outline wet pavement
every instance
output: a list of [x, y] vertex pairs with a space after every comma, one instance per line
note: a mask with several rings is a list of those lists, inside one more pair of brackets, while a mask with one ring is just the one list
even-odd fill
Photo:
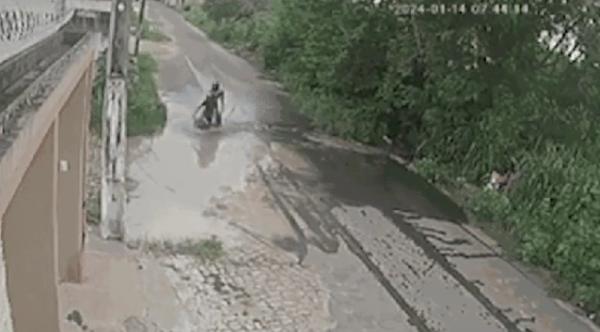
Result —
[[[248, 288], [244, 294], [253, 294], [245, 305], [265, 303], [268, 312], [281, 312], [281, 316], [268, 325], [271, 318], [260, 318], [260, 309], [251, 319], [230, 315], [227, 306], [220, 307], [189, 295], [212, 267], [197, 265], [191, 268], [188, 261], [169, 262], [184, 267], [197, 277], [171, 277], [180, 298], [187, 296], [191, 312], [222, 311], [204, 330], [236, 331], [253, 328], [241, 321], [260, 321], [258, 331], [447, 331], [451, 332], [538, 331], [594, 331], [592, 325], [560, 302], [547, 296], [545, 291], [517, 267], [498, 256], [496, 244], [476, 229], [462, 223], [465, 217], [458, 207], [424, 181], [377, 151], [347, 144], [308, 132], [305, 120], [293, 113], [285, 94], [250, 65], [209, 40], [172, 10], [152, 1], [149, 15], [173, 41], [165, 44], [147, 43], [142, 47], [156, 56], [160, 62], [159, 89], [168, 109], [168, 122], [163, 132], [152, 139], [137, 139], [131, 145], [129, 174], [132, 185], [125, 221], [126, 237], [129, 242], [217, 237], [234, 257], [213, 268]], [[226, 93], [224, 124], [221, 129], [199, 132], [192, 127], [191, 114], [214, 79], [221, 81]], [[283, 299], [271, 294], [268, 287], [244, 278], [248, 274], [264, 275], [265, 267], [272, 279], [264, 282], [279, 285]], [[327, 302], [324, 308], [305, 301], [309, 293], [316, 294], [315, 303]], [[308, 316], [296, 316], [296, 312], [306, 312]], [[257, 265], [248, 271], [240, 267]], [[272, 308], [293, 307], [291, 311]]]

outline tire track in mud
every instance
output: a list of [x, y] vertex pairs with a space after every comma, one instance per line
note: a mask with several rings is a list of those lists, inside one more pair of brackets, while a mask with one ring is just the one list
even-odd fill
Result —
[[[369, 257], [369, 255], [364, 249], [356, 238], [342, 225], [334, 218], [335, 226], [334, 232], [341, 237], [352, 253], [360, 260], [392, 298], [396, 303], [409, 317], [408, 322], [414, 326], [420, 332], [436, 332], [428, 327], [425, 319], [420, 316], [415, 308], [408, 303], [390, 282], [379, 268]], [[305, 236], [298, 222], [292, 215], [285, 203], [281, 200], [280, 195], [276, 191], [273, 183], [269, 178], [261, 166], [256, 165], [258, 171], [261, 177], [274, 199], [276, 205], [282, 212], [297, 234], [302, 246], [302, 257], [306, 257], [308, 244]], [[289, 177], [288, 181], [293, 182]]]
[[508, 332], [522, 332], [517, 323], [512, 321], [509, 317], [504, 314], [503, 310], [494, 305], [489, 298], [486, 297], [477, 286], [476, 283], [468, 280], [447, 260], [445, 256], [441, 253], [428, 241], [426, 236], [420, 232], [411, 224], [397, 217], [392, 219], [393, 224], [404, 234], [418, 246], [422, 248], [429, 258], [440, 266], [452, 277], [472, 296], [498, 321], [501, 323]]
[[[477, 286], [477, 281], [470, 281], [447, 259], [445, 255], [441, 252], [427, 239], [426, 235], [422, 233], [413, 225], [403, 218], [411, 218], [408, 216], [399, 216], [393, 212], [397, 207], [396, 203], [393, 198], [390, 200], [385, 200], [380, 204], [376, 204], [387, 216], [391, 224], [395, 227], [418, 247], [422, 249], [428, 259], [432, 261], [434, 265], [437, 264], [452, 278], [478, 303], [489, 313], [491, 318], [495, 319], [507, 332], [524, 332], [519, 327], [519, 320], [515, 321], [508, 317], [503, 310], [495, 305]], [[384, 283], [382, 283], [388, 292], [404, 310], [405, 308], [397, 302], [400, 299], [411, 307], [385, 276], [380, 268], [378, 268], [368, 256], [368, 252], [363, 248], [361, 244], [337, 218], [333, 217], [333, 222], [347, 245], [352, 248], [353, 252], [369, 269], [381, 283], [383, 278]], [[293, 179], [288, 176], [286, 179], [295, 190], [309, 198], [311, 194], [303, 193], [302, 186]], [[328, 206], [334, 206], [339, 204], [334, 197]], [[366, 255], [366, 261], [361, 255]], [[496, 257], [495, 252], [491, 256]], [[416, 313], [418, 310], [412, 310]], [[534, 332], [529, 329], [528, 332]]]
[[[438, 251], [416, 227], [398, 216], [391, 216], [391, 221], [400, 232], [404, 234], [419, 247], [424, 251], [433, 264], [437, 264], [477, 301], [496, 320], [509, 332], [521, 332], [518, 326], [518, 322], [513, 321], [499, 308], [490, 301], [481, 291], [474, 282], [467, 280], [446, 258], [444, 254]], [[409, 322], [421, 332], [435, 332], [427, 324], [427, 320], [420, 316], [418, 312], [400, 293], [387, 278], [384, 273], [370, 257], [359, 241], [334, 217], [329, 217], [327, 222], [334, 228], [334, 232], [343, 240], [354, 255], [362, 262], [398, 305], [409, 317]], [[287, 204], [283, 202], [273, 182], [261, 167], [257, 166], [262, 179], [265, 183], [274, 198], [277, 205], [297, 233], [302, 245], [303, 256], [306, 254], [309, 243], [297, 220], [293, 217]], [[283, 175], [287, 185], [305, 197], [311, 197], [307, 193], [303, 193], [301, 186], [288, 176]]]
[[307, 255], [308, 251], [307, 239], [299, 224], [280, 197], [275, 191], [271, 182], [264, 171], [261, 166], [257, 164], [256, 167], [258, 171], [261, 178], [265, 184], [274, 200], [275, 204], [282, 213], [291, 226], [298, 237], [299, 247], [297, 254], [299, 260], [298, 264], [302, 264], [303, 261]]
[[418, 332], [436, 332], [427, 326], [426, 320], [419, 315], [416, 309], [409, 304], [389, 281], [375, 263], [370, 259], [368, 254], [361, 245], [350, 233], [343, 225], [338, 225], [339, 234], [350, 250], [367, 268], [377, 280], [382, 285], [397, 304], [409, 317], [408, 322], [417, 328]]

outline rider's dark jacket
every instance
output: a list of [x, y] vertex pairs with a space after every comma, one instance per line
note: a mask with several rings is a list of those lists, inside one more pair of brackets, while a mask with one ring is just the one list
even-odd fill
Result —
[[200, 106], [201, 107], [205, 107], [205, 112], [206, 110], [207, 115], [211, 116], [215, 115], [214, 114], [218, 109], [218, 102], [219, 98], [223, 98], [224, 94], [225, 93], [221, 90], [217, 90], [219, 91], [211, 91], [211, 93], [207, 95], [205, 99]]

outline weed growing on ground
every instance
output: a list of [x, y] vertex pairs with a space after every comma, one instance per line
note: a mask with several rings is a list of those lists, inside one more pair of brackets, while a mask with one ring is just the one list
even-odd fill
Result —
[[209, 239], [187, 239], [181, 242], [165, 241], [154, 241], [148, 242], [145, 246], [145, 251], [158, 255], [179, 255], [190, 256], [205, 261], [214, 261], [222, 258], [225, 254], [222, 241], [221, 241], [215, 236], [213, 236]]
[[101, 217], [101, 202], [100, 193], [99, 191], [92, 194], [90, 198], [86, 202], [86, 221], [93, 225], [99, 225]]
[[166, 42], [171, 40], [168, 36], [163, 33], [157, 25], [146, 21], [145, 20], [142, 24], [142, 39], [148, 40], [156, 42]]

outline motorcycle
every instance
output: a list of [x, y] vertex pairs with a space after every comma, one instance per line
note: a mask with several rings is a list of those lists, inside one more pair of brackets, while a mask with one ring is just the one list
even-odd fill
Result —
[[[215, 113], [216, 117], [214, 123], [213, 122], [212, 114], [207, 111], [206, 107], [201, 107], [193, 114], [193, 121], [195, 127], [201, 130], [206, 130], [212, 127], [221, 127], [221, 115], [218, 109]], [[203, 108], [200, 116], [197, 116], [198, 113], [200, 113], [201, 108]]]

